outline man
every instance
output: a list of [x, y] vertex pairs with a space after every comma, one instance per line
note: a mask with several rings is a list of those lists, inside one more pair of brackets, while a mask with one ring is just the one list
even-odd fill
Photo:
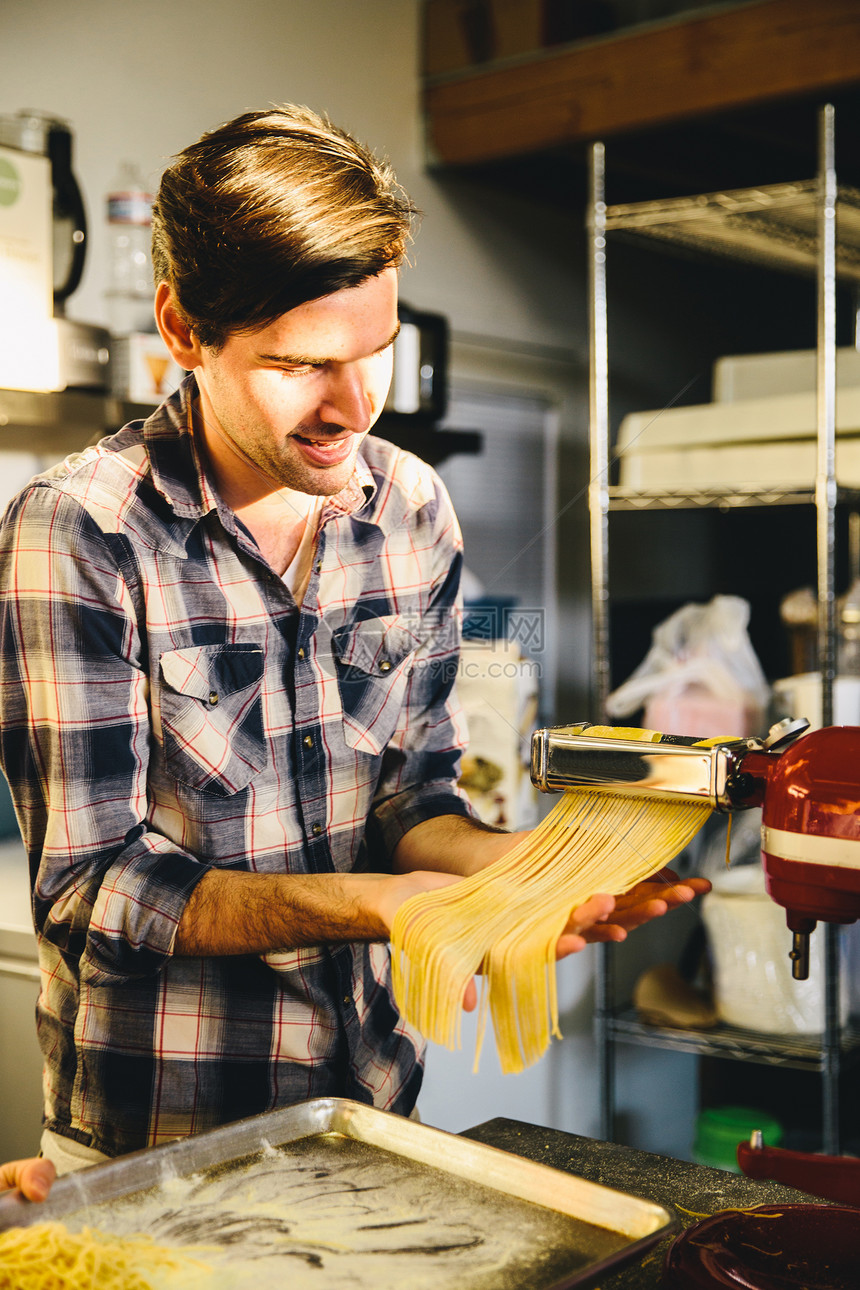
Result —
[[[368, 434], [387, 397], [397, 325], [397, 271], [404, 257], [412, 210], [390, 173], [353, 140], [305, 109], [242, 115], [185, 150], [163, 176], [152, 221], [157, 323], [172, 356], [192, 375], [159, 410], [34, 481], [11, 505], [0, 533], [3, 761], [30, 856], [42, 976], [37, 1022], [45, 1063], [46, 1130], [42, 1151], [63, 1170], [318, 1095], [344, 1095], [409, 1115], [421, 1082], [421, 1042], [400, 1019], [391, 998], [387, 938], [401, 901], [491, 863], [516, 840], [477, 823], [455, 783], [464, 736], [453, 691], [461, 539], [443, 486], [426, 465]], [[665, 895], [657, 883], [632, 894], [609, 924], [613, 899], [598, 895], [573, 914], [558, 954], [575, 952], [589, 939], [611, 939], [704, 888], [694, 882]]]

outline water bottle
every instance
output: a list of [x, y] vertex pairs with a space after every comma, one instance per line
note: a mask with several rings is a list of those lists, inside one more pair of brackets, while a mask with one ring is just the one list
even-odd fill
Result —
[[107, 218], [109, 238], [109, 267], [107, 292], [108, 326], [114, 336], [119, 337], [138, 332], [153, 332], [155, 328], [153, 309], [154, 293], [151, 259], [151, 224], [152, 198], [136, 165], [125, 161], [121, 166], [116, 181], [107, 197]]

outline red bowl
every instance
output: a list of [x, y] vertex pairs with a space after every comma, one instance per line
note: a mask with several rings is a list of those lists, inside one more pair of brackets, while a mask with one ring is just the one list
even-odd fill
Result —
[[727, 1286], [736, 1290], [857, 1290], [860, 1285], [860, 1209], [816, 1204], [763, 1205], [750, 1210], [729, 1210], [697, 1223], [677, 1237], [667, 1251], [663, 1272], [663, 1286], [668, 1290], [713, 1290]]

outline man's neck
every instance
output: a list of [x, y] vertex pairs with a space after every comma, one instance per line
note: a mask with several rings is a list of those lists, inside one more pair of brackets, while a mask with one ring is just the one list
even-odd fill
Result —
[[315, 531], [324, 499], [283, 489], [262, 499], [238, 508], [234, 511], [252, 534], [260, 550], [273, 570], [282, 577], [296, 556], [308, 523]]
[[267, 562], [279, 576], [283, 576], [295, 557], [309, 521], [316, 529], [323, 498], [276, 485], [251, 463], [244, 460], [236, 447], [225, 442], [218, 432], [212, 430], [214, 412], [207, 413], [205, 396], [201, 390], [201, 398], [193, 410], [193, 431], [199, 447], [207, 460], [217, 494], [250, 531]]

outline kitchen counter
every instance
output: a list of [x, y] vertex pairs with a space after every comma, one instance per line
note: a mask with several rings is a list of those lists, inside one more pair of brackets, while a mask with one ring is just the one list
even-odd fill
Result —
[[[677, 1214], [683, 1226], [691, 1226], [701, 1217], [728, 1208], [743, 1208], [761, 1204], [787, 1204], [821, 1200], [776, 1183], [753, 1180], [746, 1176], [695, 1164], [500, 1117], [475, 1127], [460, 1135], [580, 1176], [591, 1181], [662, 1204]], [[650, 1290], [661, 1285], [662, 1260], [671, 1238], [667, 1238], [641, 1261], [601, 1280], [599, 1290]]]

